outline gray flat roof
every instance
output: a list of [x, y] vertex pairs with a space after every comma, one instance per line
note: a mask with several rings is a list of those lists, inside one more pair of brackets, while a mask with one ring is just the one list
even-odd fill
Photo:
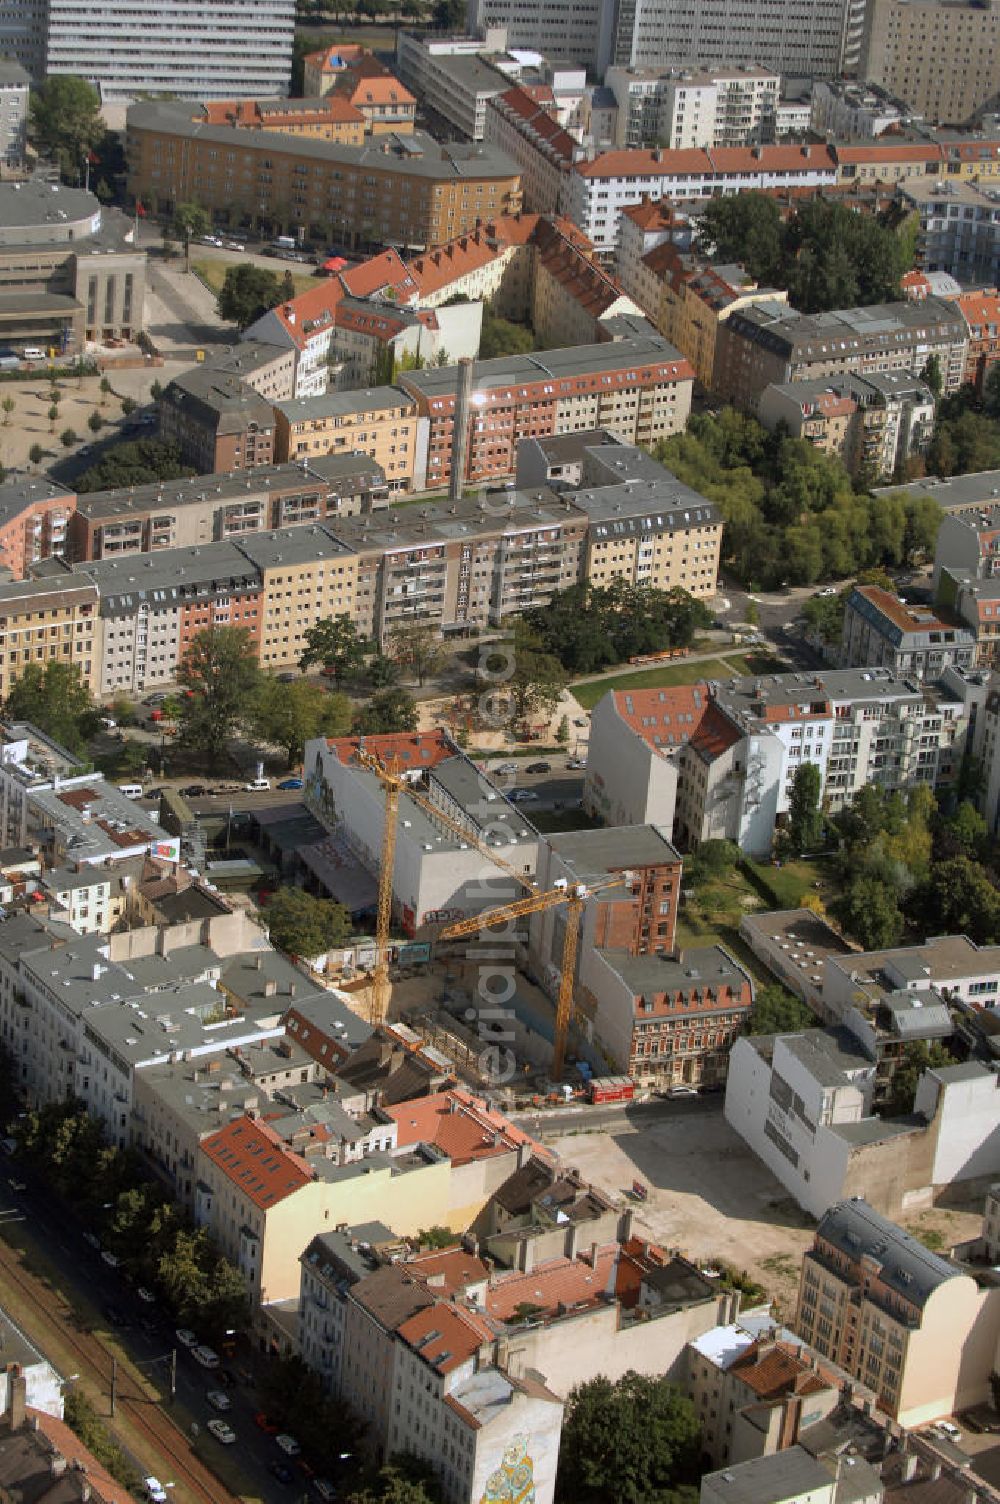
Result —
[[26, 182], [0, 184], [0, 229], [32, 228], [54, 222], [63, 222], [63, 214], [70, 223], [101, 215], [101, 204], [94, 194], [83, 189], [48, 183], [34, 178]]
[[387, 170], [435, 180], [491, 178], [512, 178], [520, 174], [517, 165], [499, 149], [479, 143], [441, 145], [423, 132], [397, 136], [393, 133], [372, 138], [361, 147], [302, 137], [287, 138], [265, 130], [215, 126], [191, 118], [192, 103], [160, 100], [135, 103], [127, 111], [127, 127], [168, 133], [248, 153], [254, 151], [308, 158], [370, 170]]
[[663, 830], [651, 824], [551, 834], [545, 837], [553, 851], [581, 877], [638, 866], [678, 862], [682, 859]]
[[33, 477], [18, 477], [0, 485], [0, 525], [5, 524], [21, 513], [25, 508], [38, 501], [61, 498], [71, 502], [74, 494], [72, 490], [59, 485], [45, 476]]
[[511, 78], [477, 55], [461, 54], [437, 54], [430, 55], [429, 60], [433, 68], [442, 70], [454, 77], [466, 91], [482, 95], [492, 95], [508, 90], [512, 83]]
[[488, 499], [466, 498], [452, 506], [446, 503], [429, 503], [397, 510], [381, 509], [375, 514], [327, 520], [326, 527], [353, 549], [376, 548], [389, 553], [415, 547], [424, 549], [430, 541], [459, 542], [480, 534], [510, 533], [536, 530], [539, 526], [558, 527], [574, 524], [583, 532], [586, 516], [573, 506], [572, 499], [543, 486], [529, 491], [495, 493]]
[[79, 579], [93, 582], [99, 592], [102, 615], [132, 615], [137, 601], [145, 600], [154, 605], [175, 606], [182, 600], [191, 600], [202, 587], [210, 592], [215, 585], [223, 582], [234, 590], [255, 588], [258, 583], [259, 572], [254, 562], [233, 542], [212, 542], [193, 547], [165, 549], [104, 559], [78, 565]]
[[747, 975], [721, 945], [685, 949], [676, 956], [665, 956], [656, 954], [633, 956], [624, 951], [604, 949], [600, 953], [608, 963], [636, 993], [656, 993], [666, 991], [687, 991], [712, 986], [728, 985], [739, 987], [747, 980]]
[[[674, 346], [658, 335], [639, 335], [628, 339], [560, 348], [529, 354], [506, 356], [473, 363], [473, 389], [484, 390], [527, 382], [566, 379], [581, 375], [628, 368], [636, 364], [686, 364], [686, 359]], [[427, 400], [454, 396], [457, 389], [458, 366], [445, 366], [406, 373], [401, 379], [407, 388], [419, 390]]]
[[831, 1472], [801, 1447], [796, 1445], [775, 1454], [732, 1465], [720, 1471], [708, 1474], [703, 1480], [703, 1490], [710, 1489], [710, 1497], [723, 1497], [732, 1504], [782, 1504], [791, 1499], [830, 1490], [833, 1480]]
[[297, 565], [317, 560], [340, 557], [352, 551], [324, 528], [314, 524], [240, 536], [238, 547], [258, 567], [268, 567], [278, 563]]
[[[256, 467], [252, 470], [206, 474], [82, 494], [77, 499], [77, 512], [93, 520], [133, 512], [140, 515], [148, 511], [216, 500], [220, 505], [232, 501], [258, 498], [263, 495], [296, 492], [327, 484], [334, 477], [361, 471], [382, 473], [380, 467], [367, 455], [356, 450], [314, 459]], [[4, 488], [0, 488], [0, 507], [3, 501]]]
[[400, 388], [393, 386], [383, 386], [372, 389], [354, 389], [347, 391], [330, 391], [319, 396], [275, 403], [273, 407], [291, 423], [345, 415], [359, 416], [365, 412], [397, 409], [410, 410], [415, 409], [415, 399]]
[[925, 495], [933, 497], [946, 510], [957, 510], [967, 507], [983, 505], [1000, 505], [1000, 470], [988, 470], [955, 476], [946, 479], [932, 476], [912, 480], [903, 485], [876, 488], [872, 493], [876, 496], [886, 496]]
[[847, 1084], [848, 1077], [859, 1072], [875, 1073], [876, 1063], [862, 1048], [855, 1036], [845, 1026], [827, 1029], [809, 1029], [800, 1033], [780, 1035], [781, 1043], [809, 1072], [820, 1085], [833, 1087]]

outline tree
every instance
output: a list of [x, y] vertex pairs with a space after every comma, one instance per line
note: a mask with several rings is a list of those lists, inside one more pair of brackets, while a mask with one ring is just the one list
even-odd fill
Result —
[[219, 316], [229, 322], [235, 323], [242, 332], [282, 300], [281, 284], [275, 273], [250, 263], [241, 263], [227, 269], [223, 285], [218, 295], [217, 303]]
[[744, 612], [744, 619], [747, 624], [751, 626], [755, 626], [759, 624], [760, 618], [760, 609], [758, 604], [754, 599], [749, 599], [746, 604]]
[[104, 421], [102, 416], [99, 412], [95, 410], [88, 416], [87, 423], [90, 430], [96, 435], [102, 427]]
[[735, 842], [722, 839], [710, 839], [700, 843], [684, 863], [684, 879], [697, 887], [727, 876], [741, 859], [741, 852]]
[[1000, 894], [982, 867], [965, 856], [958, 856], [951, 859], [934, 863], [923, 882], [914, 888], [907, 901], [907, 913], [913, 922], [929, 933], [966, 935], [978, 944], [993, 943], [1000, 937]]
[[348, 1496], [346, 1504], [438, 1504], [440, 1491], [432, 1469], [421, 1460], [395, 1455], [380, 1469], [373, 1484]]
[[394, 686], [377, 693], [356, 713], [352, 729], [359, 734], [369, 735], [416, 731], [418, 724], [418, 713], [415, 701], [405, 690]]
[[75, 75], [51, 75], [31, 94], [29, 100], [29, 133], [31, 141], [41, 155], [51, 158], [57, 165], [63, 180], [79, 181], [86, 161], [104, 134], [99, 93], [88, 83]]
[[319, 685], [303, 679], [290, 684], [269, 677], [262, 680], [248, 711], [247, 719], [254, 731], [263, 741], [282, 747], [289, 765], [301, 761], [306, 742], [320, 735], [343, 736], [350, 730], [352, 706], [344, 694], [327, 694]]
[[892, 1075], [890, 1099], [886, 1110], [890, 1116], [908, 1115], [913, 1111], [915, 1095], [920, 1078], [925, 1070], [947, 1066], [955, 1063], [955, 1059], [947, 1049], [937, 1041], [932, 1041], [929, 1045], [923, 1041], [914, 1041], [905, 1047], [903, 1054]]
[[99, 388], [101, 395], [101, 407], [106, 406], [108, 397], [111, 393], [112, 389], [111, 383], [108, 377], [105, 376], [100, 379]]
[[97, 725], [95, 706], [78, 666], [50, 658], [45, 664], [29, 663], [11, 689], [4, 706], [5, 714], [9, 720], [30, 722], [73, 752], [79, 752]]
[[698, 249], [724, 262], [741, 263], [756, 282], [776, 284], [783, 258], [783, 234], [780, 210], [771, 197], [760, 192], [747, 192], [732, 196], [709, 199], [701, 216]]
[[178, 239], [183, 242], [185, 254], [185, 272], [190, 271], [190, 246], [192, 239], [198, 239], [208, 234], [211, 226], [211, 220], [207, 211], [195, 202], [179, 203], [175, 209], [172, 222], [172, 227]]
[[349, 910], [339, 903], [315, 897], [298, 887], [282, 886], [274, 892], [262, 913], [262, 917], [274, 945], [293, 955], [311, 958], [341, 944], [350, 936], [352, 928]]
[[180, 452], [176, 445], [156, 439], [141, 439], [111, 445], [96, 463], [88, 467], [76, 480], [76, 490], [80, 493], [98, 490], [120, 489], [153, 481], [177, 479], [194, 473], [193, 469], [181, 462]]
[[820, 768], [811, 762], [804, 762], [795, 771], [789, 803], [788, 823], [783, 832], [787, 849], [795, 856], [816, 849], [822, 839], [823, 821], [820, 806], [822, 779]]
[[676, 1488], [695, 1484], [699, 1476], [700, 1429], [694, 1406], [681, 1390], [661, 1377], [647, 1377], [631, 1371], [614, 1383], [602, 1375], [573, 1389], [567, 1402], [560, 1443], [556, 1495], [567, 1504], [605, 1504], [610, 1498], [625, 1504], [667, 1503]]
[[806, 1004], [776, 983], [758, 987], [747, 1022], [747, 1033], [754, 1035], [767, 1035], [781, 1033], [795, 1033], [816, 1026], [817, 1018]]
[[16, 403], [14, 399], [8, 395], [4, 397], [1, 405], [4, 415], [3, 422], [3, 426], [8, 426], [12, 415], [16, 408]]
[[432, 13], [434, 26], [439, 30], [451, 32], [456, 32], [464, 29], [466, 17], [466, 8], [463, 0], [435, 0]]
[[570, 729], [568, 716], [564, 714], [560, 719], [555, 732], [555, 739], [558, 745], [565, 747], [570, 738]]
[[894, 891], [876, 877], [866, 875], [856, 877], [849, 885], [845, 893], [831, 903], [831, 911], [843, 928], [867, 950], [887, 948], [897, 944], [903, 930], [903, 917], [897, 905]]
[[53, 404], [48, 409], [47, 415], [50, 423], [50, 431], [54, 432], [56, 423], [59, 415], [59, 409], [57, 405]]
[[428, 624], [416, 620], [397, 626], [391, 631], [389, 641], [389, 655], [398, 666], [409, 671], [421, 688], [426, 679], [438, 671], [447, 655], [436, 630]]
[[394, 661], [381, 653], [377, 653], [367, 664], [366, 675], [368, 682], [372, 688], [377, 689], [388, 687], [396, 683], [399, 676], [398, 667]]
[[41, 445], [36, 442], [30, 447], [28, 457], [31, 464], [38, 466], [45, 456], [45, 450]]
[[68, 427], [61, 432], [60, 441], [65, 448], [69, 449], [77, 442], [78, 436], [75, 429]]
[[935, 398], [940, 398], [943, 388], [943, 379], [940, 358], [937, 353], [931, 353], [920, 372], [920, 377], [930, 389]]
[[360, 669], [372, 645], [368, 640], [360, 636], [353, 620], [347, 613], [341, 613], [334, 617], [321, 619], [305, 631], [306, 647], [299, 660], [299, 667], [303, 672], [318, 662], [328, 670], [338, 686]]
[[204, 755], [213, 764], [222, 759], [228, 741], [256, 692], [260, 676], [250, 634], [244, 627], [205, 628], [195, 634], [177, 667], [177, 681], [189, 692], [182, 698], [179, 736], [182, 743]]
[[132, 415], [136, 410], [138, 405], [135, 399], [130, 396], [126, 396], [121, 399], [120, 405], [123, 416], [128, 417]]
[[501, 318], [484, 306], [480, 339], [479, 354], [481, 359], [495, 358], [507, 355], [530, 353], [535, 347], [535, 341], [531, 329], [526, 325]]

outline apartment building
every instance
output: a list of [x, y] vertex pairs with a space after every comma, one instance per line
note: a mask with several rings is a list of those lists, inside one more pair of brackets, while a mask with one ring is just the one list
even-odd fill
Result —
[[507, 49], [539, 53], [543, 56], [570, 59], [599, 77], [613, 59], [616, 5], [610, 0], [548, 0], [540, 7], [532, 8], [515, 4], [513, 0], [474, 0], [466, 15], [467, 30], [472, 35], [486, 36], [502, 31]]
[[337, 95], [329, 95], [322, 98], [264, 100], [248, 99], [208, 101], [202, 106], [206, 123], [334, 142], [344, 145], [362, 146], [366, 132], [365, 118], [347, 99]]
[[936, 407], [933, 391], [917, 377], [888, 372], [863, 376], [850, 375], [769, 385], [760, 396], [756, 415], [764, 427], [773, 430], [783, 423], [792, 436], [807, 439], [813, 446], [840, 459], [852, 474], [881, 479], [902, 471], [907, 461], [925, 454], [932, 438]]
[[356, 44], [341, 44], [333, 47], [326, 47], [305, 55], [303, 63], [304, 96], [311, 98], [323, 98], [335, 85], [338, 79], [367, 56], [373, 56], [368, 49]]
[[102, 648], [95, 687], [102, 695], [139, 694], [155, 686], [175, 681], [177, 666], [198, 630], [234, 625], [246, 629], [255, 647], [259, 647], [261, 626], [261, 584], [257, 568], [230, 542], [208, 542], [185, 548], [167, 548], [121, 557], [113, 555], [87, 563], [73, 578], [87, 581], [99, 600]]
[[[603, 427], [629, 443], [652, 447], [657, 441], [683, 429], [689, 414], [693, 371], [673, 347], [657, 336], [635, 336], [612, 342], [476, 362], [472, 371], [474, 415], [470, 430], [464, 477], [470, 484], [513, 474], [519, 440]], [[401, 374], [399, 384], [416, 399], [418, 416], [429, 420], [425, 467], [414, 475], [417, 488], [445, 486], [451, 473], [458, 384], [457, 367]]]
[[825, 806], [839, 809], [862, 786], [873, 782], [891, 790], [918, 781], [947, 784], [958, 772], [969, 723], [969, 705], [958, 675], [947, 685], [923, 688], [884, 669], [849, 669], [695, 684], [672, 689], [611, 692], [593, 710], [584, 806], [611, 824], [656, 823], [685, 845], [711, 838], [729, 838], [751, 853], [769, 852], [775, 827], [786, 814], [795, 772], [803, 760], [820, 767]]
[[910, 111], [905, 103], [877, 85], [845, 79], [830, 78], [813, 80], [810, 101], [810, 126], [817, 132], [848, 142], [878, 138], [886, 131], [902, 127], [909, 118]]
[[26, 158], [28, 114], [29, 74], [20, 62], [11, 60], [9, 56], [0, 66], [0, 162], [13, 174], [24, 170]]
[[658, 147], [677, 149], [749, 146], [773, 141], [781, 80], [778, 74], [752, 68], [697, 71], [673, 68], [663, 71], [612, 66], [605, 75], [605, 85], [613, 91], [618, 106], [616, 146], [631, 148]]
[[274, 416], [270, 402], [246, 385], [239, 375], [222, 372], [209, 367], [197, 366], [173, 379], [158, 401], [159, 436], [166, 442], [176, 444], [185, 462], [196, 467], [199, 474], [229, 472], [271, 465], [274, 459]]
[[911, 112], [934, 124], [960, 125], [969, 122], [996, 94], [996, 60], [1000, 50], [1000, 17], [992, 4], [948, 3], [944, 0], [874, 0], [867, 6], [857, 75], [906, 101]]
[[707, 390], [712, 390], [719, 327], [733, 312], [756, 303], [787, 304], [787, 291], [760, 287], [740, 264], [712, 264], [665, 239], [640, 258], [619, 257], [623, 270], [623, 283], [649, 314], [658, 331], [681, 351], [693, 366], [697, 378]]
[[0, 485], [0, 562], [15, 580], [23, 579], [31, 566], [41, 560], [64, 552], [68, 525], [77, 501], [74, 493], [43, 477], [20, 477]]
[[718, 333], [714, 386], [719, 395], [746, 411], [756, 412], [761, 395], [768, 386], [829, 377], [897, 373], [918, 378], [931, 355], [938, 356], [945, 394], [956, 391], [963, 381], [969, 332], [960, 310], [952, 303], [929, 297], [919, 303], [905, 302], [834, 311], [808, 316], [777, 304], [755, 305], [733, 312]]
[[628, 445], [600, 443], [583, 447], [580, 484], [572, 496], [572, 504], [588, 516], [585, 577], [596, 585], [605, 586], [618, 578], [662, 590], [683, 589], [702, 600], [716, 594], [723, 525], [719, 510], [660, 466], [644, 450]]
[[306, 647], [306, 632], [316, 621], [346, 613], [354, 617], [357, 562], [355, 553], [317, 524], [248, 535], [240, 540], [239, 551], [256, 570], [259, 583], [259, 619], [255, 633], [261, 665], [267, 672], [296, 666]]
[[1000, 293], [993, 289], [960, 294], [956, 299], [968, 326], [969, 337], [964, 380], [981, 394], [991, 370], [1000, 355]]
[[383, 473], [389, 494], [413, 490], [415, 469], [418, 459], [418, 420], [416, 400], [398, 387], [385, 386], [372, 389], [330, 393], [275, 405], [274, 414], [277, 430], [276, 452], [279, 460], [310, 462], [315, 457], [350, 452], [365, 453]]
[[[577, 159], [566, 166], [561, 178], [557, 209], [587, 234], [601, 255], [611, 256], [615, 250], [622, 213], [627, 207], [641, 203], [645, 195], [654, 200], [706, 199], [715, 195], [751, 190], [804, 190], [814, 192], [836, 185], [838, 167], [831, 147], [812, 144], [799, 146], [773, 145], [673, 151], [660, 148], [607, 151], [585, 159], [577, 148]], [[527, 193], [528, 171], [522, 156], [518, 158]]]
[[487, 146], [441, 145], [421, 133], [375, 136], [361, 147], [206, 124], [181, 102], [147, 102], [130, 106], [127, 122], [128, 191], [156, 213], [170, 213], [178, 202], [197, 201], [211, 212], [216, 222], [333, 239], [354, 246], [387, 243], [424, 250], [475, 227], [477, 220], [518, 211], [521, 204], [520, 179], [514, 162]]
[[557, 120], [551, 105], [538, 101], [531, 90], [516, 86], [490, 98], [485, 110], [484, 139], [516, 163], [520, 175], [524, 207], [531, 212], [554, 214], [562, 211], [568, 175], [577, 157], [586, 155], [585, 151]]
[[79, 495], [66, 530], [65, 557], [77, 563], [225, 542], [242, 534], [317, 523], [336, 517], [374, 510], [389, 500], [384, 475], [367, 455], [351, 451], [318, 457], [314, 460], [256, 468], [252, 473], [201, 475], [175, 481], [149, 483], [125, 489]]
[[920, 268], [929, 272], [946, 272], [965, 286], [972, 284], [995, 288], [1000, 280], [1000, 226], [996, 219], [996, 189], [979, 183], [940, 179], [936, 181], [908, 182], [900, 187], [899, 197], [904, 209], [914, 214], [918, 222], [917, 259]]
[[913, 1426], [958, 1412], [986, 1396], [995, 1340], [996, 1290], [978, 1290], [975, 1280], [958, 1266], [929, 1251], [919, 1240], [876, 1212], [862, 1199], [834, 1204], [821, 1219], [812, 1245], [803, 1258], [795, 1330], [822, 1356], [830, 1358], [877, 1393], [880, 1405], [904, 1425]]
[[97, 593], [92, 582], [73, 575], [57, 574], [43, 579], [0, 582], [0, 696], [6, 697], [29, 663], [43, 666], [52, 660], [79, 668], [83, 684], [96, 691], [102, 649]]
[[[31, 63], [22, 58], [34, 76], [68, 74], [83, 77], [98, 88], [104, 101], [128, 101], [143, 95], [163, 94], [182, 99], [261, 97], [287, 94], [290, 76], [295, 15], [293, 0], [267, 0], [262, 4], [233, 0], [206, 6], [199, 0], [177, 0], [167, 9], [145, 3], [138, 11], [126, 0], [117, 0], [99, 13], [63, 0], [48, 0], [41, 25], [45, 43]], [[233, 36], [241, 37], [241, 47], [233, 49]]]
[[400, 76], [433, 111], [467, 139], [480, 141], [485, 138], [486, 111], [489, 100], [510, 88], [512, 78], [486, 54], [491, 50], [486, 41], [468, 37], [455, 37], [399, 31], [396, 40], [396, 60]]
[[841, 648], [841, 661], [845, 667], [879, 667], [888, 669], [893, 675], [922, 683], [930, 683], [940, 678], [946, 668], [966, 669], [973, 667], [976, 659], [976, 637], [949, 613], [918, 605], [909, 605], [880, 587], [855, 585], [846, 603]]
[[371, 50], [362, 47], [336, 45], [305, 56], [304, 85], [306, 95], [329, 100], [332, 96], [361, 115], [366, 135], [413, 134], [416, 112], [416, 98]]
[[[491, 870], [484, 854], [464, 841], [453, 828], [402, 792], [393, 875], [393, 907], [397, 919], [407, 936], [421, 933], [427, 925], [480, 912], [507, 894], [520, 897], [520, 887], [500, 865]], [[492, 798], [494, 790], [442, 731], [365, 739], [367, 747], [377, 755], [396, 755], [399, 765], [412, 773], [414, 790], [453, 822], [470, 831], [484, 846], [492, 847], [529, 882], [536, 865], [537, 836], [533, 828], [504, 797]], [[376, 775], [356, 762], [357, 740], [345, 738], [308, 742], [304, 758], [309, 782], [309, 806], [328, 828], [338, 828], [355, 857], [370, 870], [376, 871], [381, 854], [385, 804], [384, 791]]]

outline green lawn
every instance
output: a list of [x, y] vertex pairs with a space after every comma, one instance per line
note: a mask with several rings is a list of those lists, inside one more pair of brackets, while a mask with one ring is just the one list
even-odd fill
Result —
[[590, 709], [610, 690], [653, 689], [689, 684], [701, 679], [726, 679], [750, 673], [766, 673], [785, 670], [786, 665], [766, 655], [733, 653], [715, 658], [697, 661], [684, 660], [644, 670], [636, 669], [571, 686], [572, 693], [583, 708]]
[[[238, 262], [219, 258], [205, 258], [192, 261], [191, 270], [211, 291], [217, 294], [221, 291], [227, 270]], [[319, 279], [316, 275], [295, 271], [292, 275], [296, 296], [314, 285]], [[276, 261], [276, 273], [281, 281], [285, 270]]]
[[831, 871], [829, 862], [800, 859], [777, 866], [769, 863], [746, 862], [747, 866], [773, 895], [774, 900], [779, 907], [788, 909], [801, 907], [803, 897], [809, 893], [819, 893], [825, 902], [831, 888]]

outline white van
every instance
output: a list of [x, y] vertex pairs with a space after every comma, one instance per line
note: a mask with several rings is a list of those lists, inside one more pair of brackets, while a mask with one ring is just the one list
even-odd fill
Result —
[[138, 800], [143, 797], [143, 790], [141, 784], [130, 784], [128, 785], [122, 785], [118, 786], [120, 791], [129, 799]]
[[266, 778], [256, 778], [245, 785], [246, 791], [269, 791], [271, 787], [270, 779]]
[[28, 346], [23, 349], [23, 360], [33, 361], [44, 360], [46, 357], [46, 352], [42, 347]]

